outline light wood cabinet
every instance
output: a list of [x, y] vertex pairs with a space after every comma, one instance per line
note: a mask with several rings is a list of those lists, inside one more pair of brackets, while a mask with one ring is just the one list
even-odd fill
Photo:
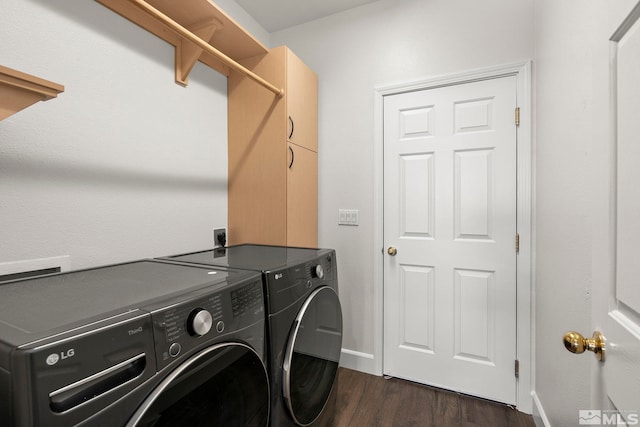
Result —
[[312, 247], [317, 247], [318, 211], [317, 177], [318, 173], [318, 153], [290, 143], [290, 161], [287, 176], [287, 246]]
[[318, 131], [318, 115], [317, 92], [318, 88], [317, 77], [313, 71], [308, 67], [296, 56], [291, 51], [287, 51], [287, 59], [286, 98], [288, 118], [288, 141], [295, 144], [305, 147], [316, 152], [318, 151], [317, 139]]
[[[268, 54], [239, 61], [242, 65], [276, 85], [284, 86], [285, 96], [281, 98], [261, 88], [253, 81], [231, 70], [228, 81], [229, 159], [228, 215], [229, 244], [249, 243], [317, 247], [318, 208], [317, 195], [317, 173], [318, 169], [317, 144], [318, 125], [317, 76], [285, 46], [270, 50]], [[291, 133], [291, 120], [294, 127]]]

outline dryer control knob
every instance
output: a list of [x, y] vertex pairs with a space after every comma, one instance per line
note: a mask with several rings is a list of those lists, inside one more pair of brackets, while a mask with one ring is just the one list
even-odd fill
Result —
[[187, 326], [189, 334], [193, 336], [201, 336], [207, 334], [210, 330], [213, 323], [213, 319], [210, 313], [206, 310], [201, 308], [197, 308], [192, 311], [189, 316], [187, 322]]
[[312, 277], [316, 277], [322, 279], [324, 278], [324, 271], [322, 265], [319, 264], [312, 268], [311, 273]]

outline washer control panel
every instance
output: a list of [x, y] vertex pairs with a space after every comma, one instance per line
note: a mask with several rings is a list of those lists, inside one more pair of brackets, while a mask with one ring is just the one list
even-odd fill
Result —
[[216, 286], [216, 289], [202, 290], [189, 295], [184, 295], [183, 300], [152, 312], [157, 363], [160, 370], [181, 356], [198, 347], [220, 340], [232, 331], [241, 329], [258, 321], [264, 320], [264, 305], [261, 281], [259, 277], [234, 286]]

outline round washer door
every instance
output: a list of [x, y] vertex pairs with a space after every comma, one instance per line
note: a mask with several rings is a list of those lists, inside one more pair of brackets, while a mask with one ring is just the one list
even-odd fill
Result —
[[259, 355], [251, 348], [241, 343], [222, 343], [205, 349], [188, 359], [173, 371], [159, 384], [138, 409], [126, 426], [131, 427], [155, 426], [154, 427], [183, 425], [192, 427], [201, 426], [226, 426], [235, 425], [265, 427], [268, 422], [270, 403], [270, 395], [267, 373]]
[[304, 303], [295, 320], [286, 350], [283, 366], [283, 383], [285, 400], [291, 416], [297, 424], [305, 426], [310, 424], [318, 418], [326, 404], [334, 384], [340, 358], [343, 330], [341, 306], [336, 292], [327, 285], [315, 290]]

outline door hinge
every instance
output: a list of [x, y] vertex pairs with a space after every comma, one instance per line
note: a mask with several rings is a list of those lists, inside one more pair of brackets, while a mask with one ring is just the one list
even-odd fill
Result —
[[515, 377], [518, 378], [519, 378], [519, 360], [516, 359], [515, 361], [514, 368]]
[[515, 247], [516, 253], [519, 253], [520, 242], [520, 238], [519, 233], [516, 233], [515, 238]]
[[518, 126], [520, 125], [520, 107], [516, 107], [515, 112], [515, 125]]

